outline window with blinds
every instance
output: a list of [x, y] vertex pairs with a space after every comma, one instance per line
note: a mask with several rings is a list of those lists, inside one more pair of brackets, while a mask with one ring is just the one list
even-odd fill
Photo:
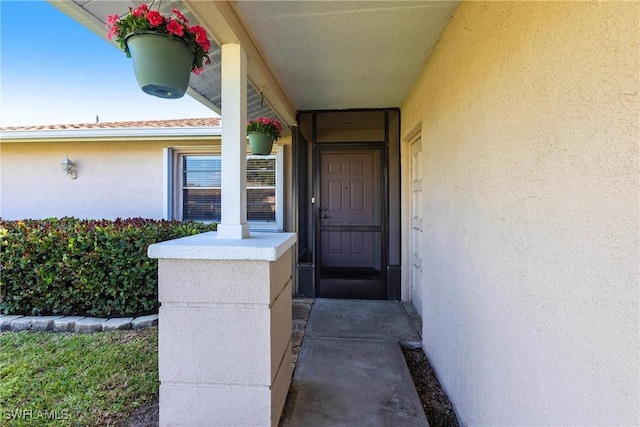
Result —
[[221, 160], [219, 156], [201, 155], [186, 155], [182, 157], [182, 178], [183, 220], [187, 221], [191, 220], [198, 221], [212, 221], [219, 222], [221, 218]]
[[247, 162], [247, 222], [275, 222], [276, 218], [276, 161], [275, 156], [248, 157]]
[[[207, 221], [221, 222], [221, 159], [219, 155], [182, 155], [182, 220]], [[276, 156], [247, 156], [247, 221], [265, 223], [276, 221], [277, 179]]]

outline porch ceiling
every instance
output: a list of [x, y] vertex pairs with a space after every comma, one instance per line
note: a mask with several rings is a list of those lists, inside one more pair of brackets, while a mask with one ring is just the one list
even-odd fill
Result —
[[409, 91], [458, 5], [460, 1], [236, 1], [234, 5], [257, 41], [288, 96], [298, 110], [399, 107]]
[[[295, 110], [399, 107], [406, 96], [459, 4], [459, 0], [450, 1], [438, 0], [408, 1], [399, 0], [377, 1], [216, 1], [173, 0], [155, 3], [167, 14], [174, 7], [183, 10], [192, 24], [197, 22], [208, 30], [214, 42], [210, 51], [211, 62], [199, 76], [192, 75], [188, 94], [221, 114], [220, 61], [220, 44], [228, 42], [241, 42], [245, 47], [249, 58], [248, 117], [253, 118], [259, 116], [278, 117], [289, 125], [295, 124]], [[50, 0], [56, 7], [102, 37], [106, 38], [104, 23], [108, 14], [125, 14], [129, 7], [144, 3], [139, 0], [114, 2], [107, 0]]]

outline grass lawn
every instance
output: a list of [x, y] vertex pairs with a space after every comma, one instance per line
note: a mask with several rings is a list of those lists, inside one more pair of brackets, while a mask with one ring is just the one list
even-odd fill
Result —
[[76, 334], [37, 332], [0, 333], [0, 425], [21, 426], [45, 425], [50, 426], [114, 426], [123, 423], [132, 411], [158, 395], [157, 327], [135, 331], [121, 331], [91, 334]]

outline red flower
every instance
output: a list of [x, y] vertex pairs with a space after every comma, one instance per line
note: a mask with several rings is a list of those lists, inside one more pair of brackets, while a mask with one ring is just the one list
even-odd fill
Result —
[[137, 8], [130, 13], [135, 17], [139, 17], [144, 15], [147, 14], [148, 10], [148, 6], [146, 4], [142, 4]]
[[142, 4], [134, 9], [129, 7], [129, 14], [121, 18], [116, 15], [108, 15], [106, 21], [108, 30], [107, 37], [110, 39], [114, 38], [127, 55], [130, 56], [130, 51], [126, 43], [126, 38], [128, 34], [144, 32], [151, 29], [168, 36], [183, 39], [187, 44], [194, 56], [192, 68], [202, 70], [203, 65], [211, 63], [208, 53], [211, 47], [211, 42], [208, 38], [205, 30], [199, 26], [189, 27], [187, 18], [177, 9], [173, 9], [172, 14], [166, 17], [161, 14], [159, 10], [151, 10], [147, 4]]
[[164, 20], [161, 14], [157, 11], [149, 11], [146, 16], [148, 20], [153, 27], [157, 27], [158, 25], [162, 24], [163, 20]]
[[280, 122], [276, 120], [265, 117], [259, 117], [254, 120], [248, 122], [247, 127], [247, 132], [261, 132], [265, 133], [269, 135], [275, 139], [279, 138], [282, 130], [282, 126]]
[[114, 37], [113, 36], [117, 35], [118, 31], [116, 26], [112, 26], [111, 28], [110, 26], [107, 36], [108, 40], [110, 40]]
[[116, 14], [112, 14], [114, 15], [108, 15], [107, 18], [106, 26], [109, 27], [111, 27], [117, 23], [119, 19], [119, 16]]
[[207, 37], [206, 32], [203, 28], [198, 25], [195, 25], [189, 29], [191, 32], [196, 35], [196, 42], [207, 52], [210, 48], [211, 44]]
[[178, 18], [179, 19], [186, 23], [188, 23], [188, 21], [186, 17], [177, 9], [173, 9], [173, 12]]
[[114, 35], [117, 35], [118, 31], [117, 24], [119, 17], [116, 13], [112, 15], [108, 15], [106, 25], [109, 30], [107, 36], [110, 41]]
[[194, 68], [192, 71], [194, 74], [199, 75], [202, 73], [203, 69], [204, 68]]
[[205, 52], [208, 52], [211, 46], [210, 40], [206, 39], [202, 42], [199, 42], [199, 43]]
[[169, 34], [175, 35], [181, 38], [184, 34], [184, 29], [182, 25], [177, 21], [172, 19], [170, 20], [169, 20], [166, 27]]

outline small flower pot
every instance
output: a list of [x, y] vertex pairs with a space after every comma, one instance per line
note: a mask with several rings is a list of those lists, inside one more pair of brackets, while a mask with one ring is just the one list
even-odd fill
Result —
[[248, 134], [250, 146], [252, 154], [257, 155], [267, 155], [271, 154], [274, 139], [266, 133], [258, 132], [249, 132]]
[[141, 88], [145, 93], [162, 98], [168, 98], [172, 99], [181, 98], [187, 90], [194, 56], [186, 43], [179, 39], [156, 33], [150, 32], [146, 33], [127, 35], [126, 42], [131, 54], [136, 78]]

